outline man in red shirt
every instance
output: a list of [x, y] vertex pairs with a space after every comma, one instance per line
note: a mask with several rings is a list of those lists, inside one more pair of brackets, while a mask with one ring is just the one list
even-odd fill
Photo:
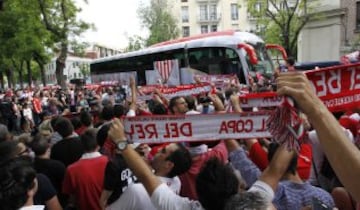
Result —
[[84, 153], [81, 158], [81, 159], [72, 164], [68, 167], [65, 175], [62, 189], [64, 194], [70, 195], [69, 203], [69, 207], [77, 207], [77, 209], [84, 209], [101, 210], [99, 202], [101, 194], [103, 188], [103, 184], [105, 168], [108, 161], [108, 157], [101, 155], [98, 151], [99, 147], [98, 147], [96, 139], [96, 129], [88, 129], [81, 137], [81, 141], [84, 147]]
[[33, 110], [34, 122], [36, 126], [40, 124], [41, 120], [41, 113], [43, 112], [40, 99], [39, 96], [39, 92], [35, 92], [32, 101]]

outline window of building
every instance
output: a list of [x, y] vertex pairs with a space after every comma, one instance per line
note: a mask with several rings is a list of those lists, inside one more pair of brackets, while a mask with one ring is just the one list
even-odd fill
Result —
[[217, 18], [217, 8], [216, 4], [212, 4], [214, 5], [210, 5], [209, 10], [210, 16], [210, 20], [216, 20]]
[[217, 30], [217, 25], [211, 25], [211, 32], [216, 32]]
[[262, 2], [257, 2], [255, 5], [255, 9], [258, 13], [259, 12], [264, 8], [261, 7], [263, 7], [261, 3]]
[[356, 29], [359, 30], [360, 30], [360, 1], [357, 1], [356, 4]]
[[188, 2], [188, 0], [181, 0], [181, 2]]
[[188, 6], [182, 6], [181, 8], [182, 22], [184, 23], [188, 23], [189, 21], [189, 13]]
[[238, 20], [239, 18], [238, 9], [239, 11], [238, 4], [231, 4], [231, 20]]
[[182, 26], [182, 31], [183, 37], [187, 37], [190, 36], [190, 30], [189, 26], [184, 26], [183, 28]]
[[207, 5], [200, 5], [200, 20], [208, 20], [208, 9]]
[[208, 25], [201, 25], [201, 34], [208, 33]]

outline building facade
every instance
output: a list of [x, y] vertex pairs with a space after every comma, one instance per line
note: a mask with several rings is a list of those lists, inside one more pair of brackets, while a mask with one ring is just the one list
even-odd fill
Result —
[[[88, 58], [84, 58], [72, 56], [68, 56], [66, 60], [66, 62], [63, 74], [67, 81], [71, 80], [69, 79], [80, 78], [84, 78], [89, 75], [84, 75], [84, 70], [89, 72], [90, 68], [90, 63], [93, 59]], [[45, 70], [46, 80], [48, 84], [56, 84], [57, 82], [55, 71], [56, 67], [56, 57], [55, 57], [51, 59], [51, 62], [45, 65]]]
[[329, 61], [338, 60], [341, 56], [357, 49], [360, 32], [360, 0], [320, 0], [316, 8], [317, 13], [320, 14], [318, 19], [309, 22], [302, 31], [298, 39], [298, 61], [302, 62], [309, 61]]
[[249, 31], [256, 31], [256, 25], [252, 23], [254, 19], [250, 16], [248, 14], [245, 0], [168, 0], [168, 5], [170, 5], [171, 12], [178, 21], [178, 27], [181, 32], [181, 37], [185, 37], [204, 33], [234, 29], [234, 30]]
[[[84, 57], [79, 57], [72, 55], [70, 52], [67, 57], [63, 75], [68, 83], [70, 79], [80, 78], [89, 79], [90, 71], [90, 62], [94, 59], [111, 56], [117, 54], [121, 53], [121, 51], [107, 47], [98, 44], [94, 44], [86, 51]], [[56, 57], [51, 59], [51, 62], [45, 65], [45, 70], [46, 80], [48, 84], [56, 84], [57, 82], [55, 71], [56, 67]]]

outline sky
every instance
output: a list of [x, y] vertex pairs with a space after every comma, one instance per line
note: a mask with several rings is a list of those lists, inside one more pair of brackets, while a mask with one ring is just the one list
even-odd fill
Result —
[[134, 35], [146, 36], [146, 31], [142, 29], [137, 15], [137, 10], [141, 4], [148, 4], [149, 0], [87, 0], [89, 4], [86, 4], [84, 0], [75, 0], [76, 5], [83, 9], [77, 17], [89, 23], [93, 23], [97, 27], [95, 31], [91, 31], [85, 32], [80, 39], [88, 42], [100, 44], [110, 48], [121, 49], [126, 48], [128, 41], [127, 37]]

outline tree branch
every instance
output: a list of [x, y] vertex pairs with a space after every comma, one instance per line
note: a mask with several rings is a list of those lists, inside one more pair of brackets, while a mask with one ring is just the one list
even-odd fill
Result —
[[56, 27], [53, 27], [53, 26], [49, 21], [48, 17], [45, 10], [45, 4], [44, 0], [38, 0], [39, 5], [41, 13], [43, 17], [43, 22], [47, 30], [51, 32], [57, 36], [61, 36], [60, 35], [59, 31], [54, 28]]
[[310, 16], [306, 16], [304, 20], [296, 30], [294, 34], [294, 38], [291, 41], [290, 46], [291, 50], [294, 48], [297, 41], [297, 38], [299, 34], [303, 28], [310, 19]]
[[275, 14], [274, 14], [267, 8], [266, 12], [264, 13], [269, 17], [280, 27], [284, 26], [282, 25], [284, 24], [280, 24], [282, 23], [276, 18]]
[[66, 32], [67, 30], [67, 23], [68, 21], [66, 13], [67, 12], [65, 2], [65, 0], [62, 0], [61, 3], [61, 9], [63, 17], [64, 22], [63, 27], [65, 33], [66, 34], [65, 30]]

